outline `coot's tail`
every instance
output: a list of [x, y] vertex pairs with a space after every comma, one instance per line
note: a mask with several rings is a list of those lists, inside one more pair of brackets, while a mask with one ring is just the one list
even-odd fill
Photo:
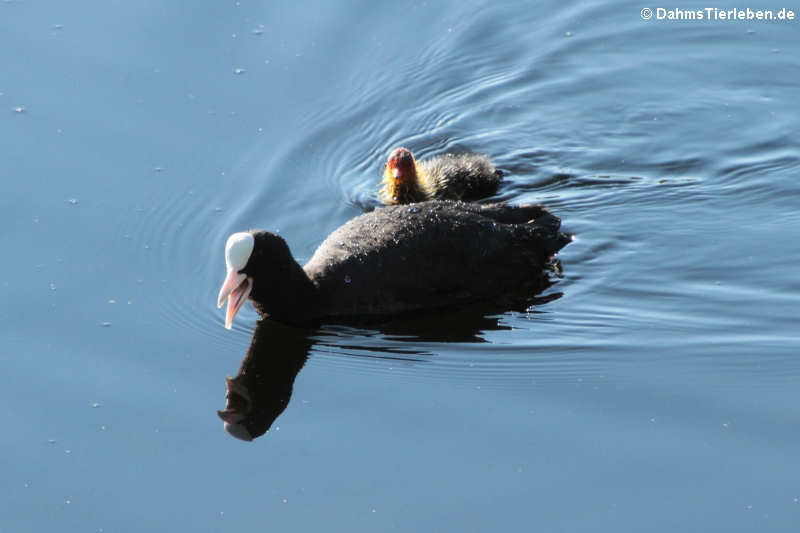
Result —
[[568, 244], [574, 239], [573, 235], [558, 231], [553, 243], [554, 245], [554, 250], [552, 253], [554, 254], [562, 248]]
[[556, 217], [552, 215], [552, 219], [546, 216], [544, 220], [541, 219], [524, 226], [528, 230], [529, 249], [535, 252], [538, 263], [542, 265], [551, 260], [556, 253], [573, 240], [573, 236], [559, 230], [560, 226], [560, 220]]

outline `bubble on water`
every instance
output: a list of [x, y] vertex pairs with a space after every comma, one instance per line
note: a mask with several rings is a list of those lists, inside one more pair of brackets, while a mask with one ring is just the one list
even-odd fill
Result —
[[67, 200], [68, 203], [72, 205], [78, 205], [79, 201], [77, 198], [71, 198]]
[[52, 281], [49, 285], [50, 290], [52, 291], [56, 291], [57, 287], [55, 283], [53, 282]]
[[350, 276], [348, 275], [347, 274], [344, 278], [344, 282], [347, 284], [351, 283], [352, 280]]
[[420, 212], [420, 208], [417, 206], [413, 206], [408, 209], [409, 214], [410, 213], [416, 213]]
[[23, 106], [17, 106], [13, 108], [14, 112], [20, 114], [25, 112], [25, 107]]
[[102, 328], [103, 327], [109, 327], [113, 324], [109, 321], [105, 321], [100, 324]]
[[236, 75], [242, 75], [246, 73], [247, 72], [246, 69], [242, 68], [234, 68], [233, 73]]

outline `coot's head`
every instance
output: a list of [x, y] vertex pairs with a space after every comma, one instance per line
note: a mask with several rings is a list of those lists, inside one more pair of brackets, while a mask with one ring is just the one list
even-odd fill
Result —
[[228, 303], [226, 312], [225, 327], [230, 330], [234, 317], [250, 295], [257, 301], [260, 288], [262, 293], [269, 289], [270, 284], [280, 280], [282, 270], [288, 262], [292, 262], [291, 254], [285, 242], [280, 236], [262, 230], [233, 233], [226, 242], [225, 255], [227, 274], [218, 296], [218, 307], [221, 307], [227, 298]]
[[226, 377], [226, 409], [218, 412], [219, 417], [223, 420], [225, 430], [232, 436], [241, 440], [250, 441], [256, 436], [248, 426], [248, 418], [252, 411], [252, 402], [249, 391], [237, 378]]
[[406, 148], [401, 147], [392, 151], [388, 157], [384, 171], [384, 181], [393, 184], [397, 186], [406, 184], [416, 179], [416, 169], [415, 160], [412, 153]]

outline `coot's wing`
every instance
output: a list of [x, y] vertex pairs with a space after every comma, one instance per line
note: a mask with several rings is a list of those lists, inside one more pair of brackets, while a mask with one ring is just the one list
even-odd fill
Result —
[[[529, 223], [508, 224], [501, 221], [525, 218], [505, 207], [488, 208], [482, 214], [469, 204], [457, 202], [425, 202], [419, 204], [381, 208], [352, 220], [331, 234], [320, 246], [304, 269], [319, 288], [324, 315], [335, 316], [393, 314], [425, 308], [444, 307], [493, 297], [518, 287], [523, 282], [541, 278], [543, 264], [570, 239], [559, 232], [557, 225]], [[542, 209], [537, 207], [534, 211], [542, 216]]]

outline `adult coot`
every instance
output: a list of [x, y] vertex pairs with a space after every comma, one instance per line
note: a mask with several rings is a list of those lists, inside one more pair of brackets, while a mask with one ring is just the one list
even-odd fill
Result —
[[401, 147], [391, 152], [384, 167], [382, 185], [379, 195], [381, 201], [388, 205], [404, 204], [435, 199], [464, 200], [468, 201], [486, 197], [494, 193], [498, 188], [502, 174], [492, 163], [488, 157], [473, 153], [440, 155], [418, 162], [409, 150]]
[[225, 326], [230, 328], [235, 315], [248, 297], [259, 312], [283, 323], [307, 325], [323, 321], [356, 323], [418, 310], [453, 306], [497, 297], [522, 288], [537, 290], [543, 288], [547, 280], [545, 268], [553, 255], [572, 239], [559, 231], [560, 220], [539, 205], [476, 204], [447, 201], [431, 201], [403, 206], [383, 207], [354, 218], [333, 232], [318, 248], [304, 268], [294, 260], [286, 243], [280, 236], [261, 230], [236, 233], [228, 238], [225, 253], [228, 274], [219, 292], [218, 306], [228, 300]]

